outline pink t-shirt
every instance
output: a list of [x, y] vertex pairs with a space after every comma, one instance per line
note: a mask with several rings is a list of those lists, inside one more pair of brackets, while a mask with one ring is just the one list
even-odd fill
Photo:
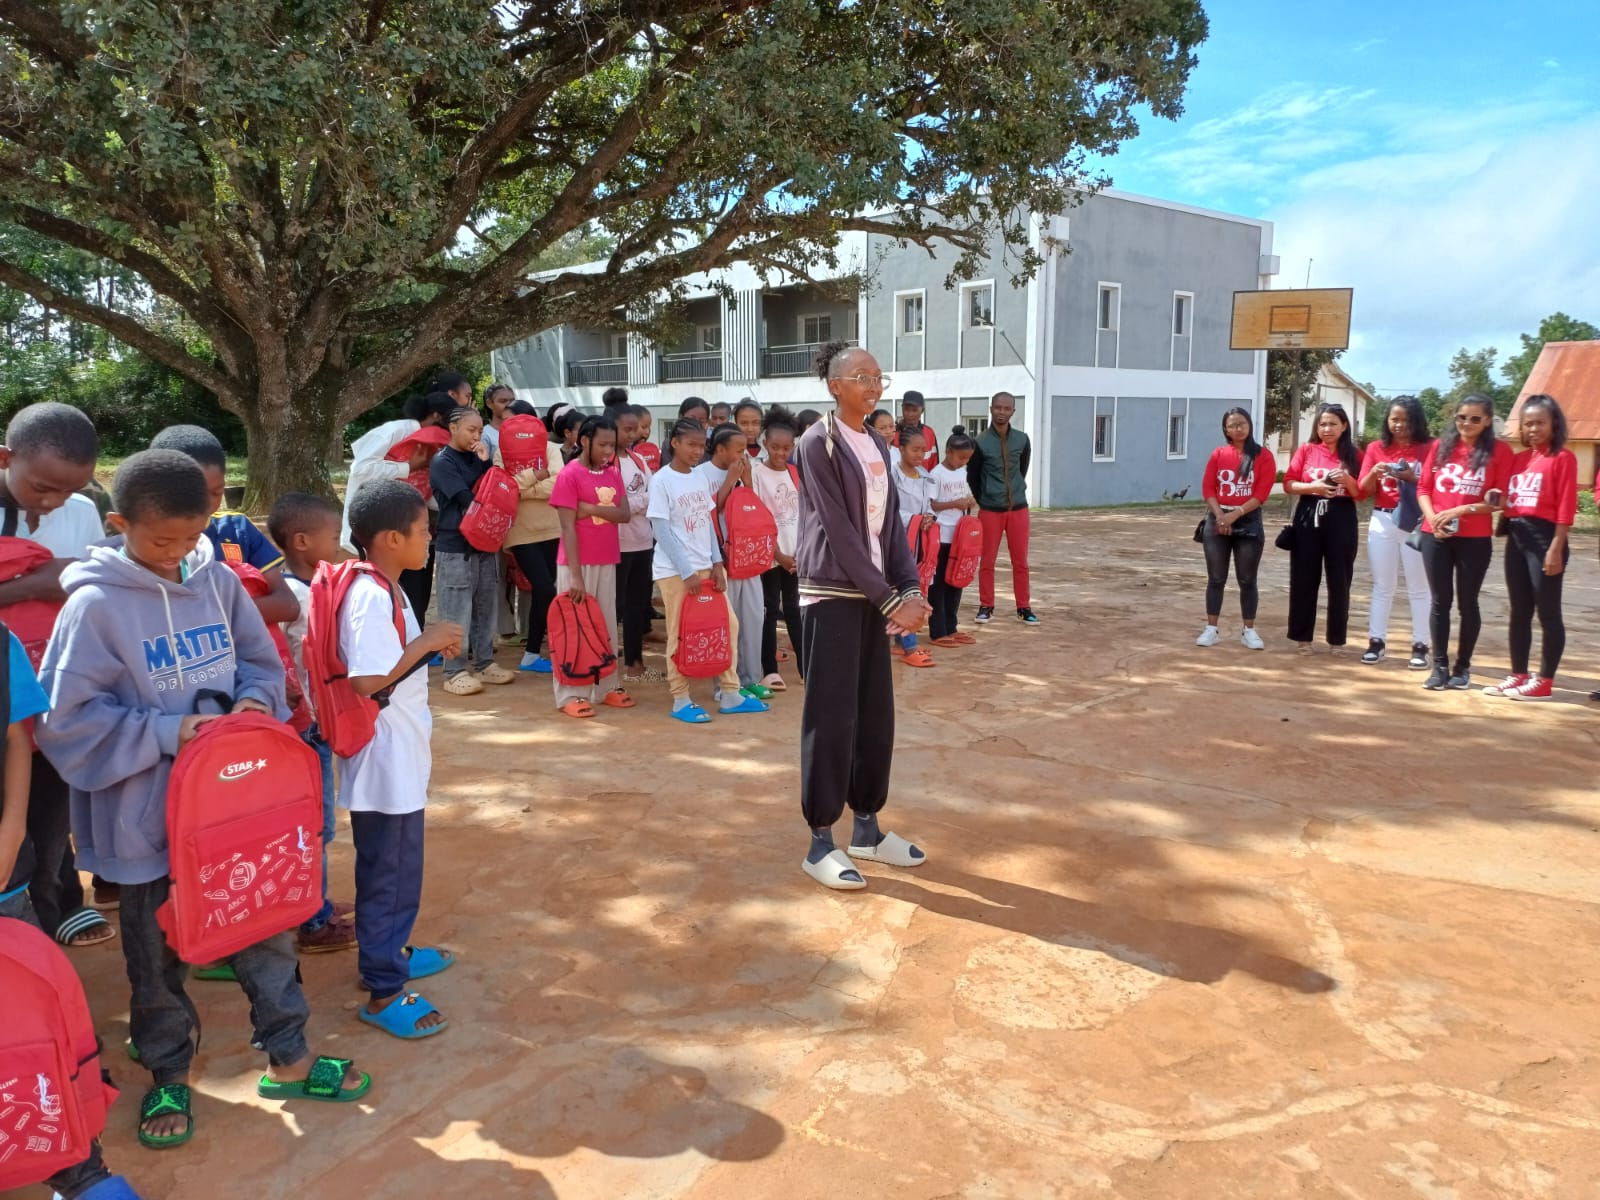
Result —
[[[581, 501], [606, 507], [615, 505], [624, 494], [624, 485], [615, 462], [596, 472], [576, 458], [559, 472], [549, 499], [550, 507], [575, 510]], [[598, 517], [579, 517], [576, 531], [579, 557], [583, 566], [614, 565], [620, 562], [619, 525]], [[567, 565], [565, 539], [558, 546], [558, 564]]]
[[857, 432], [840, 420], [835, 426], [857, 460], [863, 474], [865, 486], [870, 547], [873, 564], [879, 571], [883, 570], [881, 533], [883, 528], [890, 485], [887, 466], [872, 435], [864, 430]]

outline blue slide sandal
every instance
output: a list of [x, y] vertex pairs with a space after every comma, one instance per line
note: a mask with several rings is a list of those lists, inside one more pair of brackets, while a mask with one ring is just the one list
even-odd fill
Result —
[[358, 1010], [358, 1017], [362, 1022], [370, 1024], [400, 1039], [413, 1040], [429, 1037], [444, 1031], [448, 1026], [448, 1020], [432, 1027], [418, 1028], [418, 1022], [423, 1018], [438, 1011], [418, 993], [411, 992], [376, 1013], [371, 1013], [363, 1004]]
[[762, 701], [753, 697], [747, 697], [739, 704], [729, 708], [719, 708], [719, 715], [732, 715], [756, 713], [764, 713], [770, 711], [770, 706]]
[[409, 979], [416, 980], [436, 975], [446, 970], [454, 964], [455, 960], [453, 953], [433, 948], [408, 946], [404, 952], [407, 956], [410, 964]]
[[670, 714], [673, 719], [686, 723], [695, 724], [710, 723], [711, 718], [701, 706], [692, 703], [682, 708], [672, 710]]

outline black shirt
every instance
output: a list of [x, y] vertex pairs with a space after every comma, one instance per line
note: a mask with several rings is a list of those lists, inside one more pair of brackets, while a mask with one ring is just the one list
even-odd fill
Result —
[[445, 446], [433, 459], [429, 472], [430, 484], [440, 513], [433, 543], [437, 553], [469, 554], [478, 552], [460, 533], [461, 521], [473, 499], [474, 488], [491, 465], [472, 453]]

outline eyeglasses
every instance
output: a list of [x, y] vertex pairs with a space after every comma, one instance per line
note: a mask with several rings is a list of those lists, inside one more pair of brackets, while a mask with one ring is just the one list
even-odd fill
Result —
[[1477, 425], [1484, 424], [1488, 418], [1481, 415], [1456, 414], [1454, 419], [1458, 423], [1463, 423], [1473, 425]]
[[849, 381], [866, 388], [876, 387], [886, 391], [891, 385], [891, 376], [884, 374], [875, 375], [864, 373], [860, 373], [850, 376], [840, 376], [841, 380]]

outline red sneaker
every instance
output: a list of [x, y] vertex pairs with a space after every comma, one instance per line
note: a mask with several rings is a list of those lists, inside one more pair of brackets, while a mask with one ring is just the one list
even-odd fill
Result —
[[1501, 696], [1506, 695], [1528, 683], [1531, 677], [1527, 674], [1511, 674], [1504, 678], [1499, 684], [1483, 687], [1483, 693], [1492, 696]]
[[1501, 694], [1514, 701], [1543, 700], [1552, 698], [1552, 680], [1539, 677], [1530, 677], [1520, 686], [1514, 689], [1503, 691]]

